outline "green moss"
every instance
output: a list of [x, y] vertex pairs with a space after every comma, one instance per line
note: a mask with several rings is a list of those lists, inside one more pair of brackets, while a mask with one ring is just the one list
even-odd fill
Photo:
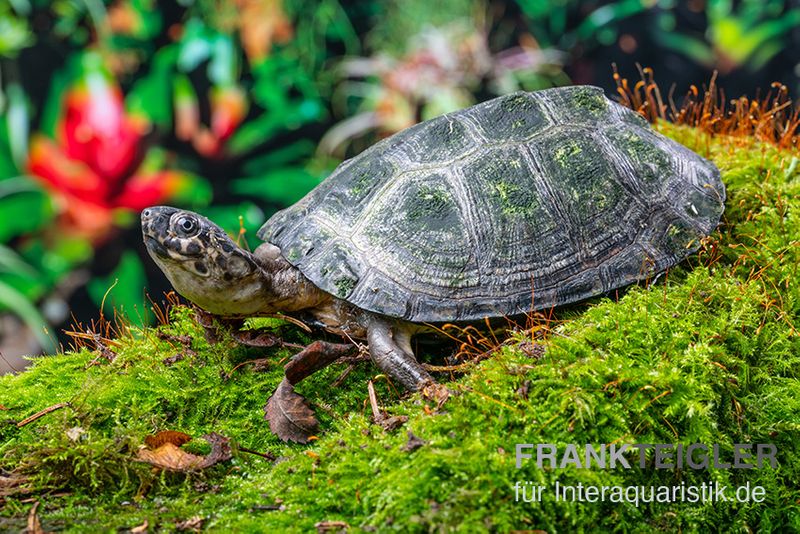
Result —
[[579, 144], [575, 142], [569, 142], [556, 149], [554, 153], [554, 160], [563, 168], [569, 168], [573, 163], [573, 158], [582, 152], [582, 150]]
[[602, 90], [588, 87], [579, 87], [570, 92], [570, 104], [579, 109], [587, 111], [592, 117], [601, 117], [606, 113], [608, 106], [608, 101], [605, 97]]
[[374, 182], [376, 177], [371, 174], [368, 169], [363, 169], [363, 168], [356, 171], [353, 178], [350, 192], [352, 199], [360, 199], [370, 188], [370, 187]]
[[510, 115], [513, 115], [532, 110], [534, 107], [533, 101], [526, 94], [523, 93], [519, 94], [514, 94], [502, 99], [500, 103], [500, 107], [503, 112]]
[[[210, 346], [187, 311], [179, 308], [166, 333], [192, 335], [195, 354], [169, 367], [161, 361], [181, 348], [147, 330], [121, 341], [117, 360], [87, 367], [96, 355], [86, 352], [39, 359], [29, 372], [0, 379], [2, 418], [17, 421], [59, 401], [71, 404], [22, 428], [0, 425], [0, 469], [27, 467], [37, 493], [44, 528], [78, 532], [130, 528], [148, 521], [152, 529], [173, 530], [177, 522], [199, 515], [212, 531], [313, 531], [316, 522], [342, 520], [355, 527], [405, 531], [614, 530], [637, 532], [666, 531], [800, 531], [800, 335], [800, 287], [795, 283], [800, 262], [800, 179], [791, 154], [763, 145], [715, 140], [690, 129], [661, 124], [659, 129], [719, 164], [729, 195], [724, 223], [706, 248], [651, 287], [634, 287], [614, 299], [600, 299], [558, 312], [543, 358], [531, 359], [514, 343], [448, 385], [458, 393], [434, 416], [416, 395], [400, 398], [378, 378], [378, 396], [391, 413], [410, 416], [404, 429], [388, 433], [369, 423], [366, 383], [378, 371], [364, 364], [333, 389], [329, 386], [344, 368], [335, 365], [299, 385], [321, 418], [321, 438], [308, 446], [282, 444], [272, 436], [262, 418], [261, 405], [280, 379], [283, 350], [274, 355], [275, 366], [260, 374], [238, 364], [262, 354], [237, 347], [229, 340]], [[733, 443], [775, 443], [780, 467], [756, 470], [538, 470], [533, 464], [515, 468], [514, 445], [518, 443], [719, 443], [728, 454]], [[616, 504], [556, 502], [546, 494], [541, 504], [515, 503], [513, 483], [526, 480], [543, 484], [687, 484], [714, 481], [730, 487], [746, 483], [767, 488], [764, 503], [651, 504], [637, 507]], [[229, 436], [241, 447], [275, 454], [285, 459], [275, 464], [239, 451], [231, 462], [195, 476], [157, 475], [131, 459], [145, 435], [168, 427], [197, 436], [213, 430]], [[31, 504], [22, 497], [8, 498], [0, 511], [0, 530], [23, 530]], [[408, 429], [428, 443], [414, 452], [402, 451]], [[280, 334], [301, 343], [309, 341], [287, 325], [272, 323]], [[65, 432], [75, 426], [85, 430], [75, 442]]]
[[513, 183], [502, 180], [495, 184], [493, 193], [498, 197], [501, 208], [504, 214], [512, 216], [518, 216], [533, 220], [542, 210], [535, 193], [529, 189], [525, 189]]
[[676, 221], [668, 227], [667, 232], [666, 239], [668, 247], [675, 255], [682, 255], [689, 249], [695, 248], [699, 246], [699, 242], [700, 236], [698, 236], [694, 228], [689, 225], [682, 222]]
[[410, 221], [423, 223], [427, 225], [434, 224], [438, 221], [446, 219], [452, 216], [455, 208], [455, 204], [449, 193], [442, 188], [425, 185], [418, 188], [409, 198], [404, 208]]
[[673, 167], [670, 157], [661, 150], [653, 143], [644, 139], [633, 130], [615, 130], [607, 132], [609, 136], [616, 141], [616, 145], [631, 159], [638, 177], [647, 182], [655, 183], [663, 180], [664, 174], [671, 174]]
[[343, 298], [347, 296], [354, 288], [358, 281], [348, 277], [341, 277], [336, 280], [335, 284], [338, 296]]
[[625, 209], [620, 200], [625, 194], [612, 170], [592, 139], [588, 137], [579, 137], [572, 135], [563, 135], [553, 143], [557, 148], [552, 149], [552, 157], [556, 164], [552, 169], [558, 180], [553, 180], [556, 186], [562, 188], [575, 207], [581, 221], [586, 222], [598, 216], [613, 217], [615, 213], [609, 213], [604, 209], [610, 206], [618, 209]]

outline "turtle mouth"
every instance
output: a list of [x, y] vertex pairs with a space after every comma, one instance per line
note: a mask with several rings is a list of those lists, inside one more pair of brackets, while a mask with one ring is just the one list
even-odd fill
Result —
[[150, 236], [145, 235], [144, 238], [144, 242], [147, 249], [159, 257], [165, 259], [171, 259], [168, 251], [164, 245], [156, 239]]

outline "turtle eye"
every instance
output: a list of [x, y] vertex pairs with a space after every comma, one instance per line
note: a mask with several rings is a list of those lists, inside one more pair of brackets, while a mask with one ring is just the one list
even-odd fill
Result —
[[180, 234], [185, 237], [189, 237], [197, 233], [198, 228], [198, 224], [193, 218], [184, 216], [179, 218], [176, 222], [176, 231]]

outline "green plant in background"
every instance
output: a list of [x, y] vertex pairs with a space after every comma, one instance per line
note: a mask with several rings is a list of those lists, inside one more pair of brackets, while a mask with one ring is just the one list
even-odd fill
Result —
[[[94, 303], [138, 317], [134, 307], [144, 302], [145, 274], [136, 250], [129, 245], [109, 274], [86, 281], [95, 251], [113, 242], [120, 230], [135, 225], [136, 213], [146, 205], [168, 202], [201, 210], [211, 202], [211, 192], [224, 199], [205, 211], [231, 231], [256, 229], [271, 211], [295, 202], [322, 179], [331, 166], [312, 158], [316, 141], [302, 134], [278, 146], [278, 138], [326, 119], [328, 82], [321, 69], [330, 58], [328, 46], [341, 44], [345, 51], [357, 50], [360, 43], [343, 10], [336, 1], [186, 0], [176, 7], [179, 21], [166, 28], [161, 6], [153, 0], [17, 0], [0, 8], [0, 56], [7, 59], [0, 66], [0, 110], [5, 125], [0, 170], [9, 181], [2, 194], [0, 220], [5, 246], [1, 273], [8, 281], [0, 306], [17, 311], [38, 334], [45, 323], [36, 303], [52, 311], [52, 320], [59, 323], [68, 311], [62, 300], [84, 282]], [[19, 51], [36, 42], [59, 49], [66, 60], [50, 79], [46, 99], [31, 101], [20, 76], [30, 65], [19, 64]], [[30, 32], [28, 20], [38, 19], [37, 33]], [[40, 342], [52, 350], [52, 342], [41, 333]], [[47, 207], [36, 210], [26, 205], [36, 201]], [[309, 20], [300, 19], [311, 10], [317, 14]]]
[[[55, 342], [44, 330], [48, 322], [35, 304], [52, 290], [61, 274], [65, 255], [39, 254], [43, 248], [42, 239], [27, 239], [43, 229], [54, 220], [55, 210], [49, 195], [25, 174], [28, 130], [28, 104], [24, 93], [19, 84], [11, 82], [0, 88], [0, 316], [11, 315], [18, 317], [25, 326], [14, 334], [25, 338], [25, 328], [39, 346], [48, 351], [55, 350]], [[0, 58], [15, 58], [20, 50], [32, 42], [26, 22], [16, 14], [25, 14], [28, 7], [24, 1], [0, 5]]]
[[326, 133], [320, 144], [320, 153], [341, 153], [350, 141], [370, 133], [380, 137], [394, 133], [421, 121], [474, 104], [477, 95], [487, 93], [498, 95], [521, 89], [534, 90], [569, 82], [561, 69], [560, 55], [555, 51], [520, 45], [494, 53], [490, 48], [490, 41], [504, 40], [489, 35], [488, 6], [480, 1], [453, 0], [447, 4], [451, 11], [444, 11], [440, 5], [427, 2], [389, 2], [386, 8], [387, 16], [370, 33], [366, 41], [382, 45], [369, 57], [344, 59], [338, 67], [343, 79], [332, 102], [339, 114], [349, 116]]
[[552, 47], [564, 51], [571, 51], [579, 44], [585, 48], [601, 45], [608, 46], [616, 41], [618, 34], [618, 25], [624, 20], [658, 6], [674, 6], [673, 0], [620, 0], [613, 2], [593, 0], [588, 1], [572, 0], [555, 0], [549, 1], [527, 0], [516, 0], [527, 19], [529, 31], [540, 46], [546, 48]]
[[[244, 199], [236, 204], [217, 203], [203, 212], [230, 230], [243, 229], [253, 233], [271, 213], [296, 201], [321, 181], [331, 169], [327, 162], [313, 158], [316, 140], [303, 134], [303, 129], [326, 120], [331, 79], [321, 71], [331, 56], [328, 47], [339, 44], [345, 51], [358, 50], [359, 41], [344, 11], [336, 1], [326, 0], [322, 2], [286, 2], [270, 1], [218, 2], [198, 1], [190, 4], [189, 17], [175, 46], [172, 84], [176, 137], [187, 141], [204, 158], [233, 160], [237, 174], [227, 177], [223, 187], [227, 197]], [[199, 120], [203, 108], [209, 109], [208, 125]], [[316, 15], [305, 21], [301, 14], [312, 12]]]
[[187, 173], [165, 168], [165, 156], [162, 150], [145, 145], [145, 137], [152, 127], [147, 118], [128, 112], [125, 108], [124, 96], [105, 66], [102, 56], [91, 51], [74, 57], [66, 76], [70, 80], [63, 91], [56, 90], [50, 98], [57, 99], [60, 112], [50, 132], [36, 134], [32, 137], [27, 166], [33, 176], [44, 184], [51, 191], [61, 206], [59, 232], [78, 235], [98, 244], [112, 237], [114, 226], [125, 216], [117, 210], [138, 211], [147, 206], [170, 199], [191, 204], [199, 204], [209, 201], [207, 187]]
[[[535, 0], [516, 0], [528, 21], [528, 28], [540, 46], [556, 48], [563, 51], [571, 51], [580, 46], [582, 54], [589, 48], [612, 45], [618, 40], [620, 23], [637, 15], [646, 14], [652, 23], [652, 36], [659, 45], [688, 57], [697, 64], [718, 69], [724, 74], [741, 67], [754, 71], [761, 68], [784, 48], [787, 35], [800, 26], [800, 9], [785, 0], [710, 0], [689, 5], [673, 0], [593, 0], [588, 2], [575, 0], [557, 0], [542, 2]], [[696, 35], [676, 30], [678, 11], [684, 9], [705, 14], [706, 26], [704, 34]]]
[[26, 0], [14, 0], [0, 4], [0, 57], [15, 57], [20, 50], [33, 43], [33, 38], [27, 20], [23, 17], [29, 13], [30, 7]]
[[784, 0], [743, 0], [737, 3], [730, 0], [708, 0], [706, 8], [707, 28], [703, 38], [676, 31], [675, 16], [669, 12], [659, 13], [658, 24], [664, 31], [656, 33], [656, 38], [663, 46], [685, 55], [700, 64], [718, 68], [723, 74], [742, 67], [752, 71], [758, 70], [783, 49], [787, 35], [793, 30], [800, 28], [800, 8], [789, 8]]

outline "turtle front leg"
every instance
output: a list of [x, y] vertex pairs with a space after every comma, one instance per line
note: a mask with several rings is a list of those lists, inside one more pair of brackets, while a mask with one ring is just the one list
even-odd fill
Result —
[[411, 332], [401, 325], [392, 324], [385, 320], [376, 316], [371, 316], [367, 328], [367, 336], [370, 356], [376, 365], [393, 379], [400, 383], [407, 389], [413, 391], [420, 391], [436, 383], [431, 376], [419, 363], [414, 355], [410, 345]]

